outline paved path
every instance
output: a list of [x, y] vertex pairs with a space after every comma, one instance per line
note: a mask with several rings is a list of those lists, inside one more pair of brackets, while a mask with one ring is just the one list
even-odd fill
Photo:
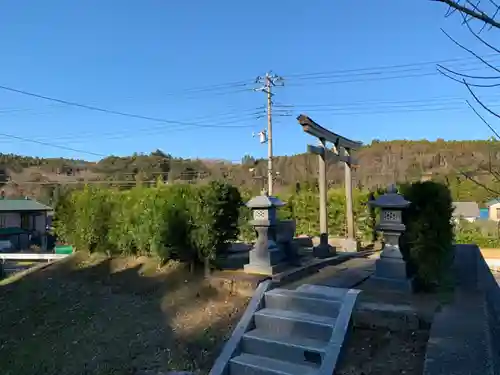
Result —
[[375, 259], [359, 258], [355, 258], [334, 266], [325, 267], [318, 272], [310, 276], [293, 283], [289, 284], [283, 287], [290, 289], [294, 289], [303, 284], [312, 284], [343, 288], [352, 288], [359, 284], [372, 275], [375, 269]]

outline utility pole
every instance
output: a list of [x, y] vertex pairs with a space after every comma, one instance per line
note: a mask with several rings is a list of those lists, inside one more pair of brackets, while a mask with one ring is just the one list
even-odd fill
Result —
[[259, 88], [255, 89], [255, 91], [261, 91], [267, 94], [267, 132], [260, 132], [267, 135], [267, 140], [263, 142], [261, 139], [261, 143], [265, 143], [267, 141], [268, 147], [268, 195], [273, 195], [273, 145], [272, 138], [273, 140], [272, 123], [272, 106], [273, 104], [272, 97], [274, 94], [272, 92], [272, 88], [277, 85], [283, 85], [283, 78], [269, 72], [263, 77], [257, 77], [256, 82], [262, 84], [263, 86]]

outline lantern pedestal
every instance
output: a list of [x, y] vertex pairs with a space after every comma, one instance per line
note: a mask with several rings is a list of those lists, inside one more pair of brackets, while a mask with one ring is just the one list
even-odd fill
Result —
[[282, 271], [286, 267], [286, 263], [283, 262], [285, 255], [283, 251], [278, 247], [274, 239], [275, 230], [275, 226], [261, 226], [254, 222], [255, 229], [258, 233], [258, 237], [254, 247], [249, 253], [249, 263], [244, 266], [244, 271], [251, 274], [272, 275]]
[[383, 251], [380, 257], [376, 262], [376, 267], [374, 276], [370, 280], [376, 283], [384, 285], [384, 287], [401, 290], [410, 291], [412, 290], [412, 283], [407, 274], [406, 263], [399, 251], [399, 257], [394, 253], [385, 256]]
[[407, 275], [407, 267], [399, 247], [399, 240], [406, 228], [402, 221], [402, 210], [409, 206], [410, 202], [405, 200], [401, 195], [397, 194], [396, 188], [394, 186], [389, 189], [388, 193], [371, 202], [372, 206], [381, 207], [381, 219], [376, 228], [383, 233], [384, 241], [384, 247], [379, 259], [376, 262], [375, 274], [370, 278], [370, 282], [376, 284], [380, 287], [408, 291], [412, 291], [412, 282]]
[[388, 223], [387, 222], [379, 224], [378, 229], [383, 231], [385, 245], [379, 259], [376, 262], [375, 274], [372, 278], [375, 283], [384, 285], [384, 287], [401, 290], [410, 291], [412, 290], [412, 283], [407, 274], [407, 267], [399, 247], [399, 240], [405, 225], [397, 223]]
[[257, 234], [257, 239], [255, 244], [249, 255], [249, 263], [243, 267], [246, 273], [265, 275], [272, 275], [281, 271], [286, 267], [286, 263], [284, 262], [285, 254], [277, 245], [276, 227], [278, 223], [276, 209], [284, 205], [278, 198], [263, 195], [252, 198], [246, 205], [253, 211], [253, 220], [249, 222], [254, 227]]

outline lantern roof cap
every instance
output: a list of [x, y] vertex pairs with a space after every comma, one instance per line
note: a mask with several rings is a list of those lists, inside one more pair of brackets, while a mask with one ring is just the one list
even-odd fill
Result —
[[286, 204], [279, 199], [279, 198], [272, 196], [265, 195], [261, 195], [259, 196], [253, 197], [251, 200], [246, 203], [246, 207], [253, 209], [262, 209], [276, 207], [280, 207], [285, 205]]
[[399, 194], [395, 185], [391, 185], [388, 189], [387, 193], [379, 197], [375, 200], [369, 203], [374, 207], [387, 208], [389, 209], [394, 208], [398, 208], [402, 209], [408, 207], [411, 203], [410, 201], [406, 200], [403, 196]]

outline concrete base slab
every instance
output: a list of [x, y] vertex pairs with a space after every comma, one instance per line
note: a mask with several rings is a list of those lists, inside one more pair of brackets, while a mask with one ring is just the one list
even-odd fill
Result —
[[375, 276], [386, 279], [390, 279], [407, 280], [406, 264], [403, 259], [386, 258], [380, 257], [376, 262], [376, 267]]
[[328, 258], [334, 256], [336, 253], [336, 248], [328, 244], [324, 245], [320, 244], [313, 248], [313, 256], [317, 258]]
[[244, 266], [244, 272], [249, 274], [264, 275], [272, 276], [284, 271], [287, 268], [288, 264], [283, 262], [284, 263], [273, 264], [275, 265], [255, 264], [248, 264]]
[[356, 327], [371, 328], [386, 328], [392, 331], [413, 331], [421, 328], [421, 324], [419, 315], [416, 309], [408, 305], [398, 305], [383, 303], [378, 303], [364, 302], [359, 304], [358, 304], [353, 315], [353, 322]]
[[412, 280], [408, 279], [395, 279], [379, 277], [375, 275], [369, 278], [366, 282], [371, 288], [375, 287], [375, 288], [392, 290], [403, 291], [411, 293], [413, 290], [412, 284]]
[[268, 249], [268, 254], [263, 254], [256, 249], [252, 249], [249, 253], [249, 263], [258, 265], [261, 264], [269, 264], [271, 266], [277, 265], [283, 261], [285, 257], [285, 255], [281, 249], [276, 246]]

